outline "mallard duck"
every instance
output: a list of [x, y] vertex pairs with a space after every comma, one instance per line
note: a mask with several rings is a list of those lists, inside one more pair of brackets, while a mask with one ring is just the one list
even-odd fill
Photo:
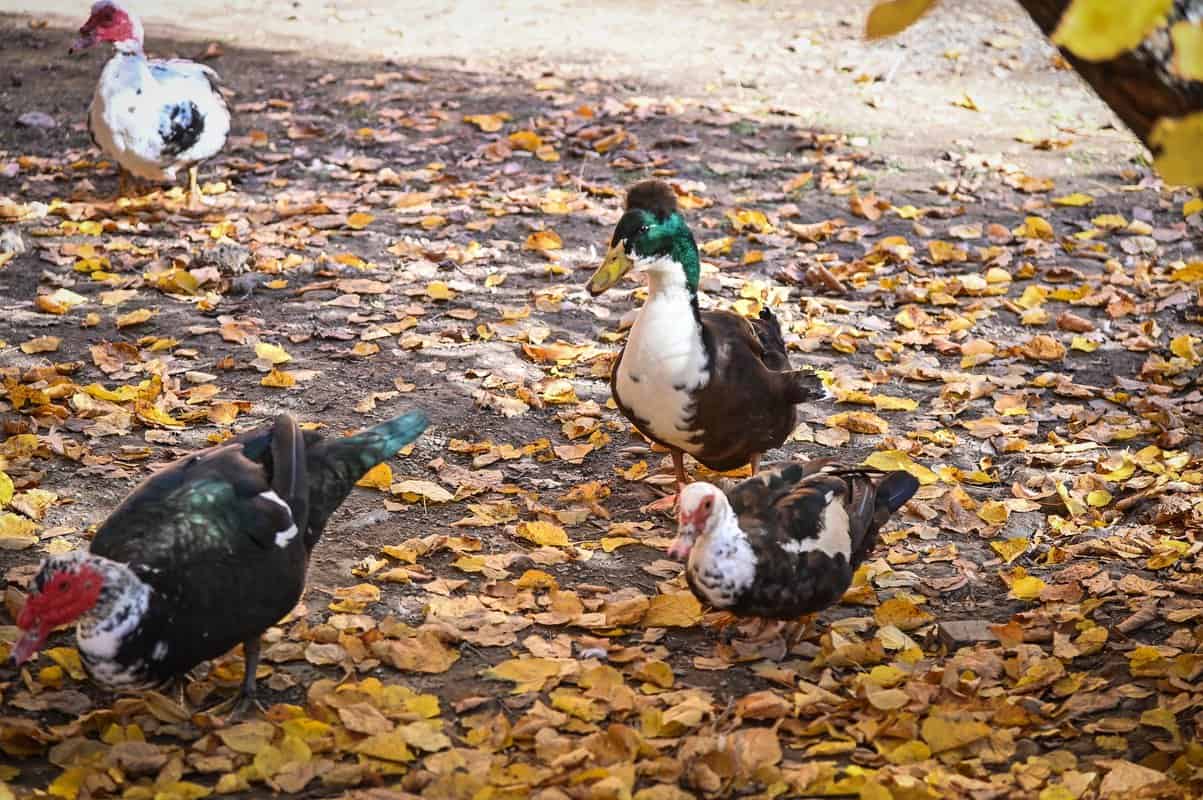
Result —
[[195, 210], [204, 206], [197, 180], [197, 165], [217, 154], [224, 146], [230, 125], [230, 113], [218, 86], [218, 74], [208, 66], [182, 59], [148, 59], [143, 52], [143, 29], [140, 20], [117, 0], [97, 0], [70, 51], [77, 52], [104, 41], [112, 42], [115, 52], [101, 72], [89, 111], [88, 130], [95, 145], [118, 163], [121, 195], [127, 193], [127, 176], [131, 174], [149, 180], [174, 181], [179, 170], [185, 168], [189, 171], [189, 207]]
[[302, 433], [293, 418], [283, 414], [273, 423], [167, 465], [138, 486], [101, 525], [87, 550], [47, 557], [35, 578], [17, 623], [24, 634], [13, 649], [17, 665], [34, 656], [55, 628], [76, 621], [76, 638], [84, 667], [95, 682], [111, 690], [146, 688], [182, 675], [202, 661], [218, 657], [240, 643], [245, 645], [245, 677], [239, 697], [253, 700], [261, 634], [295, 607], [304, 590], [309, 557], [333, 511], [347, 498], [358, 478], [416, 438], [427, 424], [423, 413], [414, 411], [350, 437], [325, 439], [315, 432]]
[[[779, 323], [766, 306], [755, 320], [724, 310], [700, 310], [698, 296], [700, 261], [697, 245], [678, 207], [675, 192], [666, 183], [652, 180], [635, 184], [628, 192], [625, 212], [615, 228], [605, 260], [588, 282], [588, 292], [597, 297], [631, 271], [646, 273], [649, 282], [648, 297], [633, 325], [611, 373], [611, 393], [618, 408], [644, 436], [670, 450], [679, 491], [687, 482], [684, 454], [719, 472], [750, 464], [756, 473], [762, 453], [782, 445], [796, 426], [795, 405], [816, 396], [819, 381], [812, 373], [790, 368]], [[658, 510], [673, 506], [673, 495], [651, 505]]]
[[704, 481], [691, 484], [682, 491], [678, 511], [678, 535], [668, 550], [669, 556], [686, 561], [686, 580], [698, 599], [734, 616], [793, 621], [837, 603], [847, 590], [856, 569], [876, 545], [878, 530], [916, 493], [920, 482], [906, 471], [882, 472], [863, 467], [841, 468], [824, 459], [802, 463], [793, 462], [755, 475], [726, 492]]

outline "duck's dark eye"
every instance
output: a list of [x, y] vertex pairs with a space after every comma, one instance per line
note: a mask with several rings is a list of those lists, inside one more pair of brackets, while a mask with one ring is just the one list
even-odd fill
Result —
[[642, 234], [646, 233], [650, 230], [650, 226], [646, 224], [645, 224], [640, 227], [639, 233]]

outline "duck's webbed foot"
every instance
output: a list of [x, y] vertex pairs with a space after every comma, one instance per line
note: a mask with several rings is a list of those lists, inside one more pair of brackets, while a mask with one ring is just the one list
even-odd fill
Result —
[[257, 697], [256, 675], [260, 654], [260, 640], [257, 636], [244, 642], [244, 679], [236, 695], [206, 710], [212, 716], [228, 716], [228, 721], [238, 720], [255, 710], [262, 713], [266, 710]]

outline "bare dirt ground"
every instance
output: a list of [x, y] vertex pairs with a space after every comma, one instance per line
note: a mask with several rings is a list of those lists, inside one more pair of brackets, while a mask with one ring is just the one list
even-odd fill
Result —
[[[391, 492], [361, 489], [344, 505], [315, 556], [304, 610], [269, 634], [267, 716], [232, 730], [159, 697], [115, 701], [43, 659], [26, 673], [0, 668], [2, 779], [21, 794], [50, 785], [55, 796], [200, 796], [205, 792], [407, 792], [432, 797], [630, 797], [718, 796], [1033, 797], [1181, 796], [1197, 785], [1199, 680], [1196, 375], [1198, 216], [1146, 172], [1141, 150], [1006, 2], [941, 15], [886, 44], [858, 40], [863, 8], [819, 2], [788, 10], [769, 3], [411, 5], [163, 2], [144, 18], [151, 52], [209, 58], [229, 86], [236, 124], [228, 151], [203, 169], [213, 207], [202, 219], [179, 214], [179, 194], [113, 202], [116, 176], [89, 145], [82, 119], [103, 55], [69, 60], [64, 52], [85, 10], [56, 0], [34, 15], [0, 16], [0, 217], [22, 251], [0, 265], [0, 405], [7, 435], [0, 461], [18, 489], [2, 538], [9, 614], [42, 553], [76, 546], [150, 467], [286, 410], [337, 434], [421, 405], [434, 422], [412, 452], [392, 462]], [[623, 186], [652, 174], [675, 182], [712, 271], [703, 283], [711, 302], [752, 312], [765, 301], [787, 322], [794, 361], [831, 372], [833, 396], [803, 407], [804, 423], [778, 458], [839, 455], [854, 464], [876, 451], [935, 470], [846, 600], [791, 654], [780, 637], [723, 643], [690, 603], [677, 567], [663, 560], [671, 520], [640, 511], [667, 481], [666, 466], [607, 404], [609, 360], [635, 299], [625, 290], [592, 301], [581, 287], [617, 217]], [[237, 680], [237, 654], [197, 678], [188, 700], [203, 707]], [[60, 123], [47, 131], [14, 125], [32, 109]], [[537, 542], [540, 520], [565, 529], [568, 543]], [[292, 359], [271, 368], [255, 344], [281, 346]], [[369, 680], [413, 690], [399, 700]], [[104, 392], [142, 384], [137, 397]]]

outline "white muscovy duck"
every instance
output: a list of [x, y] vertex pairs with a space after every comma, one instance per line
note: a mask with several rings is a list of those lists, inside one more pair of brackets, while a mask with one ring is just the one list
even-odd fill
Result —
[[[837, 467], [824, 458], [763, 471], [740, 483], [726, 493], [709, 482], [691, 483], [681, 491], [678, 513], [679, 534], [668, 550], [671, 557], [687, 560], [686, 579], [698, 599], [733, 616], [794, 621], [837, 603], [850, 586], [855, 570], [876, 545], [878, 530], [918, 491], [919, 481], [906, 471], [883, 472], [863, 467]], [[796, 640], [796, 634], [788, 639], [791, 647]]]
[[217, 154], [224, 146], [230, 125], [230, 112], [217, 86], [220, 77], [210, 67], [183, 59], [148, 59], [143, 52], [143, 29], [140, 20], [117, 0], [97, 0], [71, 49], [72, 54], [106, 41], [112, 43], [116, 52], [101, 72], [89, 111], [88, 130], [95, 145], [118, 163], [121, 195], [127, 192], [127, 174], [155, 181], [174, 181], [180, 168], [189, 169], [189, 206], [195, 209], [204, 205], [197, 182], [197, 165]]

